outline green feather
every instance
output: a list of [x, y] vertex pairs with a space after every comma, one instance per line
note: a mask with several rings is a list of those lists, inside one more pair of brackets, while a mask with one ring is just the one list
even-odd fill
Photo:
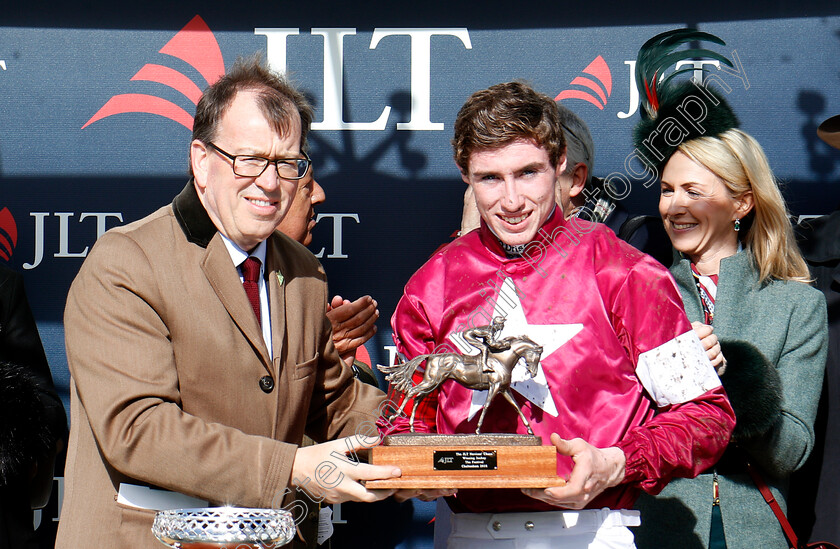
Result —
[[732, 67], [732, 62], [724, 56], [711, 50], [700, 48], [694, 48], [678, 51], [673, 51], [677, 47], [690, 41], [705, 41], [725, 46], [725, 41], [714, 35], [694, 29], [684, 29], [671, 30], [657, 35], [650, 39], [641, 47], [637, 56], [636, 69], [636, 83], [647, 114], [652, 117], [656, 116], [662, 94], [662, 90], [666, 88], [671, 78], [676, 74], [695, 70], [693, 67], [676, 71], [661, 80], [666, 70], [680, 61], [699, 58], [711, 58]]
[[[732, 62], [722, 54], [703, 48], [691, 48], [675, 51], [680, 46], [689, 42], [703, 42], [725, 45], [723, 39], [709, 33], [683, 28], [665, 32], [655, 36], [644, 43], [637, 56], [636, 69], [637, 86], [641, 97], [641, 118], [634, 130], [634, 144], [646, 163], [660, 172], [680, 143], [703, 136], [716, 136], [738, 125], [737, 117], [719, 92], [707, 88], [703, 92], [688, 80], [673, 78], [678, 75], [696, 70], [694, 65], [665, 73], [680, 61], [695, 59], [712, 59], [732, 67]], [[683, 103], [691, 95], [693, 99], [692, 106], [697, 109], [701, 101], [706, 112], [704, 118], [689, 122], [684, 116]], [[671, 137], [666, 138], [668, 127], [673, 127]], [[674, 138], [679, 138], [679, 143], [674, 142]]]

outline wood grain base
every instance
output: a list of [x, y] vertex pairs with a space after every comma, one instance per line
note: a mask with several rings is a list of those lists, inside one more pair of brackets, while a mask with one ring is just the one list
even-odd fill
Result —
[[[555, 446], [466, 446], [461, 445], [433, 446], [377, 446], [370, 449], [370, 464], [399, 466], [403, 475], [396, 479], [366, 481], [366, 487], [372, 489], [399, 488], [403, 489], [442, 488], [541, 488], [564, 485], [564, 480], [556, 475], [556, 460], [557, 452]], [[495, 469], [474, 469], [444, 470], [436, 469], [436, 461], [455, 452], [461, 454], [468, 452], [494, 453]]]

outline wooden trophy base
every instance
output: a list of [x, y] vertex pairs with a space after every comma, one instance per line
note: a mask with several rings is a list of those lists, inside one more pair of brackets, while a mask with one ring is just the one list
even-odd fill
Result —
[[556, 473], [556, 448], [552, 446], [542, 446], [540, 437], [529, 435], [500, 434], [474, 435], [460, 434], [444, 435], [414, 434], [386, 435], [381, 445], [370, 449], [370, 464], [399, 466], [403, 476], [394, 479], [367, 481], [365, 486], [370, 489], [514, 488], [542, 488], [566, 484]]

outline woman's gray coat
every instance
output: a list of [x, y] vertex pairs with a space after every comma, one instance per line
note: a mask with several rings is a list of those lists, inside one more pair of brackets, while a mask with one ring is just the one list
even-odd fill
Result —
[[[781, 382], [781, 409], [770, 429], [762, 435], [739, 440], [738, 444], [760, 468], [765, 479], [784, 510], [789, 474], [804, 463], [814, 444], [813, 426], [824, 372], [827, 348], [826, 307], [824, 297], [819, 291], [804, 283], [773, 280], [760, 285], [752, 254], [748, 251], [743, 251], [721, 261], [713, 327], [722, 345], [746, 342], [753, 345], [777, 371]], [[642, 511], [642, 526], [635, 530], [637, 548], [642, 549], [707, 549], [709, 542], [713, 493], [713, 474], [705, 473], [694, 479], [674, 479], [656, 498], [643, 493], [636, 505]], [[730, 462], [729, 470], [719, 476], [720, 505], [728, 549], [788, 549], [788, 545], [777, 520], [746, 472], [734, 472]], [[692, 321], [703, 321], [703, 311], [688, 258], [679, 258], [671, 268], [680, 290], [688, 317]], [[728, 360], [726, 371], [721, 376], [726, 388], [728, 376], [737, 376], [739, 365]], [[754, 397], [757, 390], [750, 387], [745, 390]], [[738, 404], [732, 399], [739, 423]], [[736, 390], [727, 389], [731, 399]]]

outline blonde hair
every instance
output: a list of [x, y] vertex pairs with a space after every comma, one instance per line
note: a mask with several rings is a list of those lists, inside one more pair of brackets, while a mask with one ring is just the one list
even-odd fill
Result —
[[716, 137], [703, 136], [682, 143], [678, 149], [694, 161], [709, 169], [725, 184], [733, 198], [737, 199], [752, 190], [753, 208], [748, 216], [746, 234], [741, 237], [744, 242], [752, 250], [762, 283], [769, 278], [810, 283], [809, 271], [795, 240], [787, 208], [762, 147], [752, 136], [738, 129], [730, 129]]

